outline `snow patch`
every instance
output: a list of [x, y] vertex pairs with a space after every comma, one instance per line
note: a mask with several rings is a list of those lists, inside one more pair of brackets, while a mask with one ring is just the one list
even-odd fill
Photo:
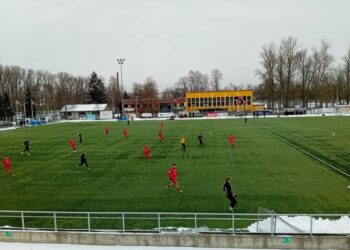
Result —
[[[276, 216], [276, 220], [274, 220], [272, 224], [275, 229], [275, 233], [310, 233], [311, 227], [311, 220], [309, 216]], [[312, 233], [325, 234], [350, 234], [350, 216], [341, 216], [340, 218], [335, 220], [329, 219], [318, 218], [314, 218], [312, 222]], [[263, 220], [254, 223], [247, 228], [249, 232], [256, 233], [271, 233], [271, 218], [267, 218]]]

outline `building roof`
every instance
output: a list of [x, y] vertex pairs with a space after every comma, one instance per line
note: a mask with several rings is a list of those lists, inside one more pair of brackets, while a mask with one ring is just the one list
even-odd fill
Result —
[[62, 108], [60, 112], [85, 112], [98, 111], [102, 111], [106, 109], [107, 105], [108, 104], [75, 104], [71, 105], [66, 105]]

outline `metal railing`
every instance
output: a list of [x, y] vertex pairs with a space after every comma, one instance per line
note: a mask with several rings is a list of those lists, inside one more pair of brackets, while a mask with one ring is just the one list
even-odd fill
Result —
[[[31, 231], [35, 230], [56, 231], [110, 232], [117, 232], [121, 233], [132, 232], [148, 232], [155, 233], [170, 232], [193, 233], [224, 233], [237, 234], [242, 233], [284, 234], [331, 234], [350, 235], [350, 225], [345, 229], [334, 231], [315, 229], [315, 221], [320, 218], [335, 220], [344, 216], [350, 218], [350, 214], [278, 214], [272, 213], [268, 214], [252, 213], [185, 213], [151, 212], [66, 212], [56, 211], [52, 212], [48, 211], [10, 211], [4, 210], [0, 212], [0, 230], [14, 230]], [[288, 218], [298, 216], [298, 223], [288, 221]]]

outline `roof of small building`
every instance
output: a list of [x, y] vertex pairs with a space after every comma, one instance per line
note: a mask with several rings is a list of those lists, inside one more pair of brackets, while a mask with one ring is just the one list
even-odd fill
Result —
[[108, 104], [75, 104], [71, 105], [66, 105], [62, 108], [60, 112], [85, 112], [98, 111], [102, 111], [106, 109], [107, 105]]

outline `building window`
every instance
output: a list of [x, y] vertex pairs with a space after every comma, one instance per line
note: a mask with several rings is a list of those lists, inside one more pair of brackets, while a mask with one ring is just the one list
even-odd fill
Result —
[[204, 105], [202, 106], [208, 106], [208, 98], [204, 98]]
[[196, 107], [199, 107], [199, 98], [196, 98]]
[[189, 107], [190, 107], [192, 103], [190, 102], [192, 102], [192, 98], [188, 98], [187, 101]]
[[226, 100], [225, 105], [228, 106], [229, 104], [229, 97], [226, 97]]
[[208, 106], [212, 106], [212, 98], [207, 98], [209, 99], [208, 104]]
[[251, 96], [246, 97], [248, 98], [247, 104], [250, 105], [251, 105]]
[[221, 106], [225, 106], [225, 98], [223, 97], [221, 97]]
[[216, 106], [216, 97], [213, 97], [213, 106]]
[[203, 98], [200, 98], [200, 106], [204, 106], [203, 103]]
[[230, 106], [234, 105], [233, 98], [232, 96], [230, 97], [229, 98], [230, 102], [229, 100], [229, 105], [232, 105]]

